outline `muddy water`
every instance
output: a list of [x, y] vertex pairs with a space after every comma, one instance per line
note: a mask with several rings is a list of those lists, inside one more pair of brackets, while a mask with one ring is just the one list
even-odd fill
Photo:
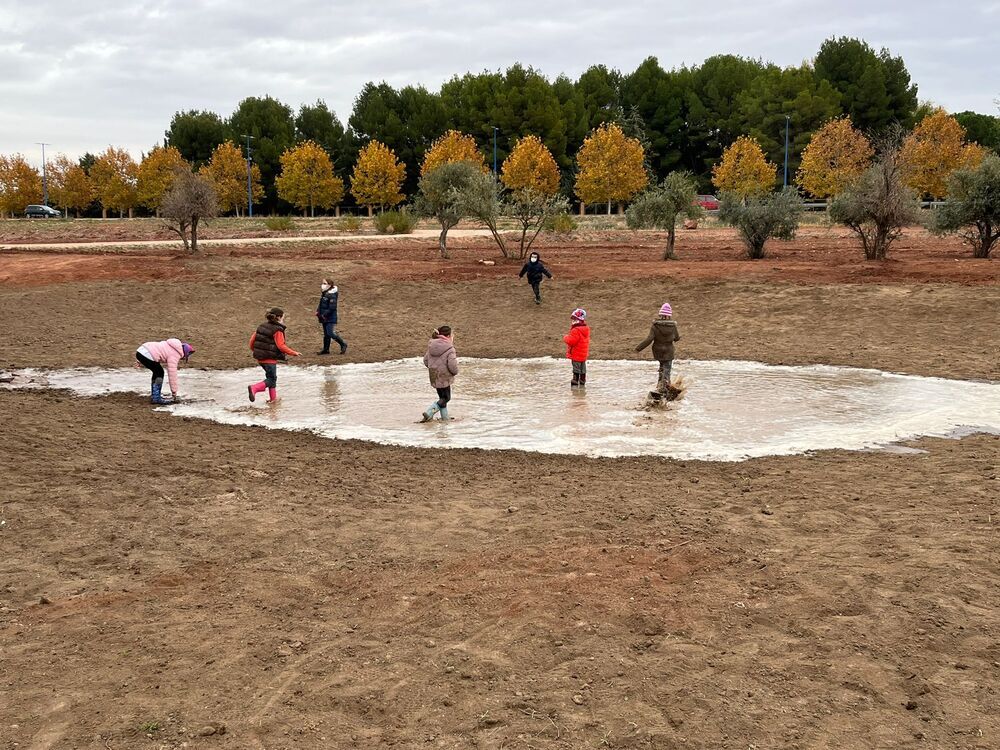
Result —
[[[676, 361], [673, 375], [683, 375], [687, 389], [682, 399], [661, 409], [643, 409], [647, 393], [655, 385], [656, 363], [633, 361], [593, 361], [588, 364], [589, 378], [586, 390], [571, 390], [569, 362], [540, 357], [536, 359], [463, 359], [450, 410], [452, 421], [417, 424], [420, 414], [436, 397], [418, 359], [324, 367], [279, 366], [279, 404], [248, 403], [246, 384], [260, 379], [260, 370], [220, 371], [181, 369], [182, 403], [164, 409], [178, 415], [204, 418], [223, 423], [309, 430], [329, 438], [350, 438], [418, 447], [509, 449], [595, 456], [655, 455], [687, 459], [730, 460], [837, 448], [855, 450], [883, 448], [917, 437], [1000, 430], [1000, 384], [915, 377], [854, 368], [773, 366], [742, 361]], [[19, 371], [14, 381], [2, 387], [50, 387], [68, 389], [84, 397], [117, 392], [148, 393], [148, 373], [134, 369]]]

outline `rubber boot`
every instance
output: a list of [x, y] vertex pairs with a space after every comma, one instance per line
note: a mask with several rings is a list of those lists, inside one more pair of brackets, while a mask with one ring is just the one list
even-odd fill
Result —
[[440, 406], [438, 404], [436, 400], [423, 412], [421, 422], [428, 422], [432, 420], [434, 416], [438, 411], [442, 411]]
[[447, 407], [443, 407], [439, 409], [440, 413], [440, 417], [442, 421], [447, 421], [450, 419]]
[[586, 385], [586, 381], [587, 377], [586, 374], [581, 374], [579, 377], [579, 386], [581, 387], [585, 387]]
[[578, 374], [574, 373], [572, 377], [571, 383], [571, 387], [578, 387], [580, 384], [580, 377]]
[[258, 383], [248, 386], [248, 397], [251, 402], [254, 402], [257, 394], [262, 393], [266, 388], [266, 384], [262, 381], [258, 382]]
[[279, 401], [279, 398], [277, 394], [276, 388], [268, 388], [269, 399], [269, 403], [275, 403]]
[[[340, 347], [340, 354], [345, 354], [347, 350], [347, 343], [338, 335], [334, 335], [330, 340], [338, 343]], [[328, 348], [327, 344], [324, 348]]]
[[323, 342], [323, 347], [321, 351], [317, 352], [317, 355], [326, 355], [330, 353], [330, 348], [331, 338], [325, 336]]
[[158, 379], [153, 382], [151, 388], [151, 404], [159, 405], [163, 405], [171, 403], [171, 401], [167, 400], [162, 397], [162, 391], [163, 383], [162, 379]]

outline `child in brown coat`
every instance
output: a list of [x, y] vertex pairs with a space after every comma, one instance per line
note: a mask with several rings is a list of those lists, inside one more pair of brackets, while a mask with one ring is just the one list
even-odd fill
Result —
[[656, 394], [667, 395], [670, 383], [672, 364], [674, 357], [674, 343], [680, 339], [677, 324], [672, 319], [672, 306], [668, 303], [664, 303], [661, 307], [657, 319], [653, 322], [649, 334], [636, 348], [637, 353], [641, 351], [651, 344], [653, 356], [659, 363], [659, 373]]

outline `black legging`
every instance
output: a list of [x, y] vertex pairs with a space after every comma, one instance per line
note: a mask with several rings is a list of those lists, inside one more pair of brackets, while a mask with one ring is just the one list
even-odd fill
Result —
[[151, 384], [155, 385], [158, 380], [162, 382], [164, 375], [164, 369], [159, 363], [146, 357], [140, 353], [136, 351], [136, 358], [138, 362], [152, 372]]
[[439, 399], [437, 403], [439, 407], [443, 409], [446, 408], [448, 403], [451, 399], [451, 386], [443, 388], [436, 388]]

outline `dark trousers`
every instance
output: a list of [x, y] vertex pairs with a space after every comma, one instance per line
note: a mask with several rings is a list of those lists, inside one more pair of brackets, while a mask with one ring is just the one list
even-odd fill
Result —
[[140, 353], [136, 351], [136, 360], [142, 365], [151, 371], [152, 375], [151, 380], [151, 385], [155, 385], [158, 381], [162, 383], [164, 376], [164, 369], [159, 363], [146, 357]]
[[265, 374], [264, 381], [266, 388], [276, 388], [277, 380], [277, 364], [260, 364]]
[[577, 361], [572, 361], [572, 385], [585, 385], [587, 374], [586, 361], [579, 362]]
[[657, 388], [658, 392], [666, 394], [670, 385], [672, 365], [672, 360], [661, 360], [659, 363], [659, 368]]
[[437, 403], [439, 407], [443, 409], [446, 408], [448, 403], [451, 399], [451, 386], [443, 388], [436, 388], [437, 393], [439, 398]]
[[323, 323], [324, 339], [323, 344], [323, 351], [328, 352], [331, 341], [336, 341], [342, 349], [346, 346], [346, 342], [336, 333], [336, 323], [329, 322], [327, 323]]
[[531, 287], [533, 291], [536, 302], [541, 300], [540, 290], [541, 280], [540, 279], [536, 281], [529, 281]]

